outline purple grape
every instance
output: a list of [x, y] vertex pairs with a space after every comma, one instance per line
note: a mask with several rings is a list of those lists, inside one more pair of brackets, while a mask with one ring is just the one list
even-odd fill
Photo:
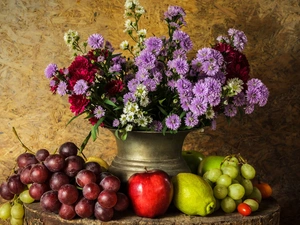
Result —
[[44, 164], [49, 170], [49, 171], [53, 172], [57, 172], [62, 171], [65, 165], [65, 159], [62, 155], [56, 154], [51, 154], [45, 159]]
[[75, 203], [78, 199], [79, 193], [76, 187], [77, 186], [75, 186], [71, 184], [64, 184], [66, 185], [62, 185], [58, 191], [58, 198], [60, 202], [64, 204], [71, 205]]
[[56, 191], [60, 190], [59, 189], [62, 185], [70, 183], [70, 178], [65, 173], [61, 172], [56, 172], [52, 174], [49, 180], [49, 185], [52, 190]]
[[48, 150], [44, 149], [39, 149], [35, 154], [36, 159], [40, 162], [43, 162], [50, 154]]
[[77, 184], [81, 187], [82, 187], [89, 183], [94, 182], [95, 184], [96, 180], [96, 175], [91, 171], [86, 169], [82, 169], [82, 170], [78, 172], [75, 178]]
[[75, 206], [75, 210], [77, 215], [82, 218], [87, 218], [92, 216], [94, 212], [94, 209], [95, 201], [89, 200], [83, 197], [77, 202], [77, 204]]
[[50, 173], [46, 166], [42, 164], [37, 164], [33, 165], [30, 171], [30, 179], [32, 182], [39, 183], [43, 183], [47, 181], [49, 177]]
[[82, 193], [85, 198], [89, 200], [95, 200], [99, 197], [98, 196], [102, 190], [100, 186], [97, 184], [93, 182], [87, 184], [83, 187], [82, 192]]
[[70, 156], [74, 156], [77, 155], [78, 151], [78, 147], [72, 142], [66, 142], [60, 146], [58, 151], [60, 152], [58, 153], [66, 158]]
[[102, 191], [101, 191], [97, 199], [98, 203], [104, 208], [112, 208], [116, 205], [117, 201], [117, 196], [116, 192], [108, 190], [104, 190]]
[[32, 166], [36, 164], [31, 164], [29, 165], [28, 165], [24, 168], [21, 170], [20, 175], [20, 179], [22, 183], [26, 185], [32, 183], [32, 181], [30, 177], [31, 168], [34, 167]]
[[118, 192], [117, 195], [117, 202], [115, 206], [114, 207], [115, 210], [118, 211], [123, 211], [127, 209], [129, 205], [129, 199], [124, 193]]
[[34, 154], [26, 152], [27, 153], [23, 153], [18, 156], [16, 160], [18, 167], [21, 169], [25, 168], [27, 165], [34, 164], [38, 163], [38, 161], [35, 156]]
[[114, 213], [114, 209], [112, 208], [103, 208], [97, 201], [95, 204], [94, 211], [94, 215], [98, 220], [105, 221], [110, 221], [113, 217]]
[[8, 183], [5, 181], [1, 183], [0, 190], [0, 194], [3, 199], [8, 200], [12, 200], [14, 198], [14, 194], [9, 190]]
[[101, 180], [100, 185], [104, 190], [109, 190], [114, 192], [118, 192], [120, 188], [121, 183], [119, 178], [113, 175], [109, 175], [105, 177]]
[[47, 185], [49, 184], [44, 183], [40, 184], [38, 183], [32, 183], [29, 188], [29, 193], [32, 198], [38, 201], [40, 200], [42, 195], [46, 192], [50, 190], [49, 186]]
[[61, 206], [61, 203], [58, 198], [58, 193], [59, 192], [50, 190], [50, 191], [45, 192], [41, 197], [40, 200], [40, 205], [43, 210], [51, 212], [58, 213]]
[[7, 183], [10, 193], [11, 191], [14, 194], [19, 194], [25, 189], [25, 185], [21, 182], [20, 177], [20, 175], [19, 174], [15, 174], [11, 176], [10, 176]]
[[70, 177], [75, 177], [79, 171], [83, 169], [85, 163], [83, 158], [77, 155], [75, 156], [70, 156], [65, 159], [65, 165], [64, 172]]
[[70, 205], [62, 204], [59, 210], [59, 216], [64, 219], [67, 220], [71, 220], [76, 216], [75, 207], [74, 205]]

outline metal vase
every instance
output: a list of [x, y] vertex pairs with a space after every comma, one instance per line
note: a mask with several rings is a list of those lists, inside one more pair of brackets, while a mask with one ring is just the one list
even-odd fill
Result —
[[[130, 176], [135, 173], [155, 169], [160, 169], [166, 172], [171, 176], [176, 175], [181, 172], [190, 172], [190, 169], [182, 157], [182, 147], [186, 136], [188, 135], [189, 131], [181, 131], [174, 134], [166, 133], [165, 135], [157, 132], [135, 131], [128, 132], [127, 140], [123, 140], [116, 138], [117, 148], [117, 153], [108, 170], [113, 174], [119, 177], [121, 181], [126, 183]], [[110, 130], [114, 133], [116, 131]]]

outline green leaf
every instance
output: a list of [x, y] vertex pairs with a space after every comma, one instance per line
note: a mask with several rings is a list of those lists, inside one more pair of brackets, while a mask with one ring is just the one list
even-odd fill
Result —
[[104, 102], [105, 103], [114, 107], [117, 107], [117, 105], [110, 100], [109, 99], [105, 99]]
[[96, 124], [92, 127], [91, 131], [91, 135], [94, 142], [97, 138], [98, 130], [99, 125], [104, 121], [105, 117], [102, 117], [102, 118], [98, 120]]
[[165, 98], [160, 100], [159, 99], [159, 103], [162, 107], [162, 103], [167, 99]]
[[160, 106], [157, 106], [162, 113], [166, 116], [168, 115], [166, 111]]
[[80, 152], [81, 153], [82, 153], [89, 140], [91, 136], [91, 130], [85, 139], [82, 143], [79, 150]]
[[69, 121], [66, 125], [67, 126], [75, 119], [79, 117], [80, 116], [85, 113], [85, 111], [71, 118]]
[[186, 114], [186, 112], [184, 111], [180, 114], [180, 118], [183, 118]]
[[122, 134], [121, 139], [122, 141], [123, 139], [123, 141], [127, 139], [127, 131], [126, 131]]

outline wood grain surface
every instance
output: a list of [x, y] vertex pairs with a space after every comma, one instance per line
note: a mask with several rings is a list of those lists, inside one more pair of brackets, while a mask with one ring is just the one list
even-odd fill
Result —
[[[184, 29], [191, 37], [194, 43], [193, 55], [200, 48], [209, 46], [218, 35], [225, 34], [232, 27], [242, 30], [246, 33], [249, 42], [245, 52], [250, 63], [252, 76], [259, 78], [269, 87], [270, 97], [268, 104], [262, 108], [257, 108], [253, 114], [242, 119], [233, 119], [229, 125], [223, 118], [219, 118], [216, 132], [206, 128], [204, 133], [194, 132], [188, 136], [184, 148], [202, 151], [205, 155], [239, 153], [256, 167], [259, 176], [273, 187], [273, 197], [277, 199], [281, 207], [281, 225], [300, 224], [300, 175], [299, 171], [300, 145], [299, 125], [300, 95], [300, 41], [300, 4], [298, 0], [170, 0], [166, 1], [156, 0], [139, 0], [148, 12], [142, 19], [144, 27], [148, 29], [148, 34], [160, 35], [165, 34], [166, 28], [162, 20], [163, 13], [169, 5], [179, 5], [186, 9], [188, 26]], [[41, 148], [46, 148], [53, 152], [65, 141], [72, 141], [80, 145], [90, 128], [82, 117], [65, 126], [72, 116], [66, 97], [53, 96], [49, 90], [48, 81], [44, 76], [44, 70], [49, 63], [54, 62], [60, 67], [68, 66], [71, 61], [70, 53], [63, 40], [64, 33], [70, 29], [77, 30], [84, 41], [90, 34], [100, 33], [119, 50], [119, 44], [128, 37], [123, 32], [123, 0], [106, 1], [102, 0], [0, 0], [0, 176], [0, 181], [5, 180], [11, 171], [17, 156], [24, 150], [13, 133], [11, 127], [15, 127], [22, 141], [31, 149], [35, 151]], [[115, 140], [111, 133], [101, 129], [98, 140], [89, 143], [85, 152], [86, 155], [98, 155], [110, 162], [116, 153]]]

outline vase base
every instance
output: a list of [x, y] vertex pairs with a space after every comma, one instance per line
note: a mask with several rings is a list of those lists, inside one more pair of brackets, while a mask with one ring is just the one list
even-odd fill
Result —
[[143, 172], [147, 170], [159, 169], [164, 171], [169, 174], [170, 177], [177, 175], [178, 173], [185, 172], [191, 172], [190, 169], [186, 163], [183, 158], [172, 159], [168, 160], [150, 161], [125, 160], [116, 156], [108, 169], [109, 172], [119, 177], [120, 180], [125, 184], [130, 177], [130, 176], [138, 172]]

